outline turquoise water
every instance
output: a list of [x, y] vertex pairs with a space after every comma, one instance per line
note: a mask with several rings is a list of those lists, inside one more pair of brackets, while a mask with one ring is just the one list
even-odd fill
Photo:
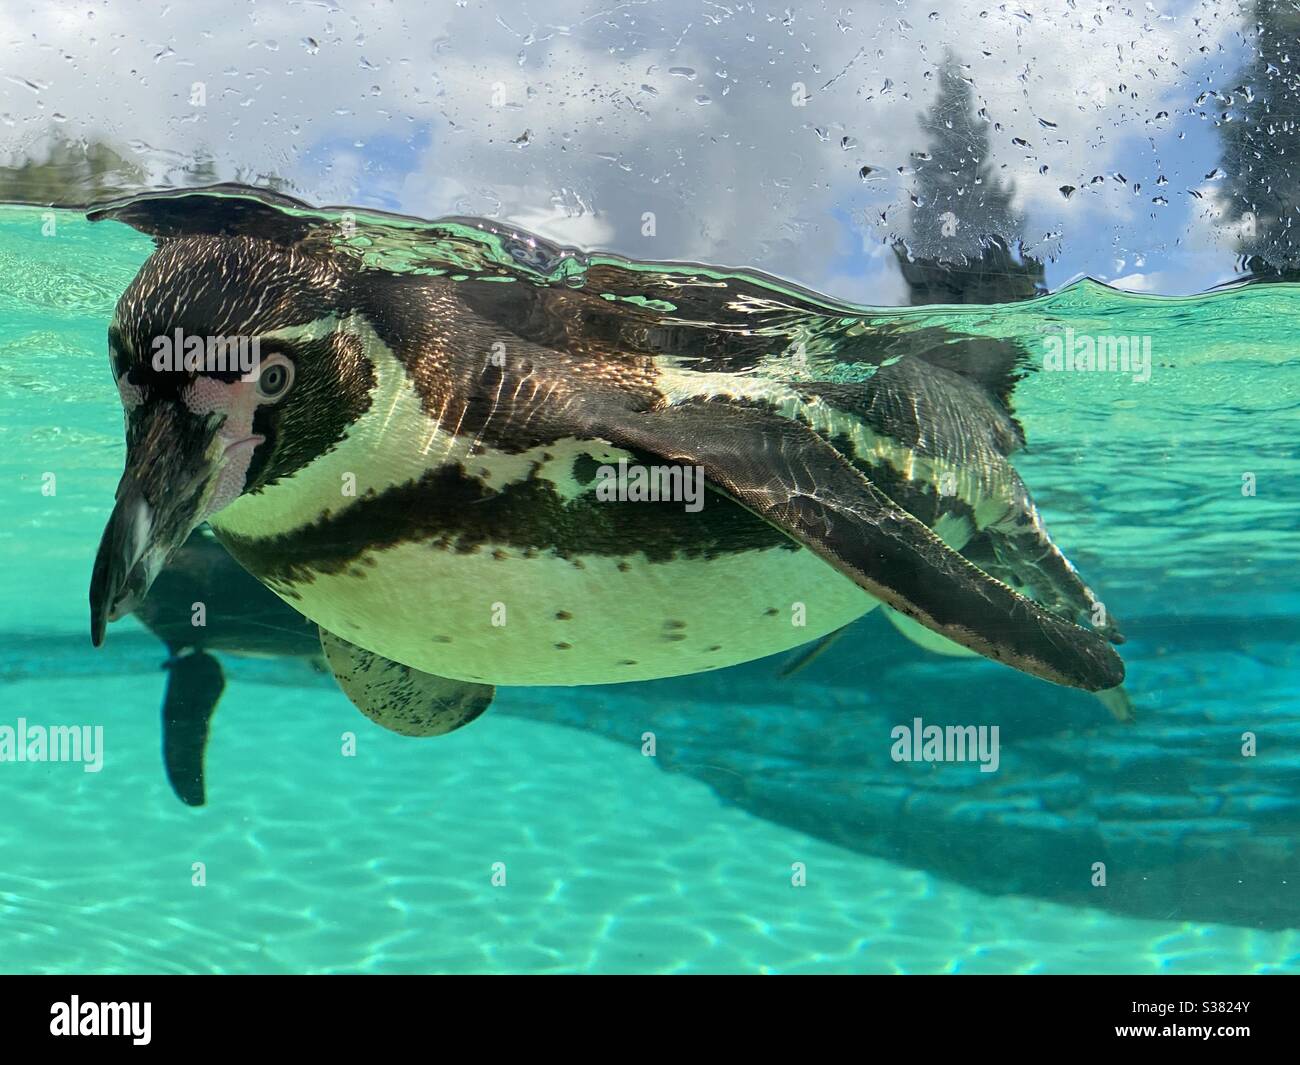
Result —
[[[224, 659], [230, 681], [213, 726], [206, 807], [185, 808], [169, 792], [159, 757], [163, 646], [129, 618], [94, 652], [87, 636], [86, 586], [123, 462], [122, 413], [106, 360], [105, 329], [116, 300], [153, 246], [129, 227], [56, 211], [53, 235], [40, 210], [0, 209], [0, 471], [10, 502], [0, 518], [0, 723], [103, 723], [105, 766], [0, 763], [0, 969], [22, 972], [544, 971], [1005, 972], [1268, 972], [1300, 970], [1300, 705], [1297, 440], [1300, 368], [1295, 342], [1300, 286], [1260, 285], [1177, 299], [1122, 294], [1086, 280], [1044, 299], [1011, 305], [867, 312], [871, 326], [905, 336], [937, 327], [1037, 348], [1035, 339], [1060, 333], [1150, 336], [1153, 355], [1149, 381], [1119, 374], [1030, 372], [1015, 396], [1031, 447], [1016, 459], [1056, 538], [1123, 620], [1135, 725], [1117, 724], [1096, 701], [986, 663], [927, 655], [870, 615], [799, 675], [781, 680], [779, 660], [657, 683], [583, 689], [511, 689], [471, 728], [423, 743], [372, 728], [331, 684], [301, 661]], [[996, 722], [1003, 730], [1002, 770], [983, 776], [971, 765], [903, 767], [889, 761], [889, 727], [919, 714], [928, 720]], [[1095, 861], [1107, 863], [1107, 887], [1089, 883]], [[343, 757], [340, 737], [357, 732], [356, 757]], [[659, 738], [653, 759], [639, 745], [647, 729]], [[1254, 757], [1241, 756], [1245, 732], [1257, 737]]]

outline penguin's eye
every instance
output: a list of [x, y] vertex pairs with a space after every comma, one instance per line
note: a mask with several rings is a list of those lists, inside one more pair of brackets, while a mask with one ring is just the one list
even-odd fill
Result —
[[292, 362], [282, 356], [274, 356], [263, 363], [256, 385], [257, 394], [263, 399], [273, 401], [280, 399], [289, 390], [294, 378], [294, 368]]

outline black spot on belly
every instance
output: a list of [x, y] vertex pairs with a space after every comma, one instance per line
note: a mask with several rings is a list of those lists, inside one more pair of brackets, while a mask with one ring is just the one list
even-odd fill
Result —
[[575, 459], [573, 465], [573, 478], [580, 485], [588, 485], [595, 481], [600, 465], [593, 457], [587, 454], [581, 454]]
[[[264, 581], [281, 580], [310, 583], [318, 573], [344, 573], [373, 552], [405, 543], [423, 543], [437, 549], [469, 554], [490, 544], [518, 549], [526, 559], [545, 551], [563, 557], [620, 556], [619, 570], [627, 572], [629, 556], [642, 556], [652, 564], [684, 559], [704, 559], [773, 548], [798, 550], [798, 545], [768, 523], [722, 496], [711, 496], [702, 511], [689, 512], [676, 502], [599, 501], [591, 493], [566, 502], [549, 480], [534, 478], [495, 490], [457, 465], [430, 471], [415, 482], [397, 486], [284, 535], [259, 539], [218, 532], [218, 537], [244, 567]], [[583, 568], [582, 558], [572, 557], [575, 568]]]

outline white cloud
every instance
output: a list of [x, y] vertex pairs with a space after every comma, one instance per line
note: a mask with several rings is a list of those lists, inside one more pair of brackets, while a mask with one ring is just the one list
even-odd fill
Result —
[[1121, 277], [1108, 280], [1107, 282], [1111, 287], [1125, 291], [1136, 292], [1158, 292], [1159, 275], [1136, 272]]
[[[746, 262], [814, 284], [843, 271], [827, 262], [857, 243], [844, 232], [845, 217], [871, 241], [906, 229], [909, 153], [924, 146], [917, 119], [934, 95], [937, 68], [949, 46], [966, 65], [976, 101], [989, 120], [991, 161], [998, 175], [1014, 180], [1018, 206], [1030, 214], [1027, 238], [1051, 248], [1099, 226], [1136, 226], [1150, 199], [1131, 192], [1177, 135], [1196, 71], [1226, 53], [1241, 21], [1200, 0], [1170, 14], [1109, 3], [976, 5], [950, 0], [857, 11], [826, 4], [786, 9], [683, 0], [593, 4], [553, 0], [542, 6], [504, 2], [370, 7], [348, 12], [331, 2], [230, 7], [180, 0], [168, 5], [8, 6], [6, 78], [0, 80], [0, 155], [37, 151], [53, 128], [70, 137], [106, 138], [148, 163], [153, 180], [174, 180], [195, 155], [215, 155], [222, 175], [280, 172], [315, 202], [377, 203], [382, 193], [408, 213], [492, 213], [566, 241], [607, 243], [627, 255]], [[656, 214], [657, 237], [640, 235], [646, 211]], [[794, 83], [808, 86], [807, 106], [792, 105]], [[196, 81], [206, 90], [206, 107], [189, 104]], [[1068, 203], [1057, 190], [1063, 183], [1081, 187]], [[869, 183], [857, 176], [863, 164], [875, 168]], [[1093, 174], [1108, 175], [1102, 187], [1086, 186]]]

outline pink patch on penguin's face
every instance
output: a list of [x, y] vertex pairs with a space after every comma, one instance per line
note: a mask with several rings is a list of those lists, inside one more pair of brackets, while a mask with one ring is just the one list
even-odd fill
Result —
[[239, 497], [246, 487], [248, 470], [255, 450], [265, 439], [259, 435], [253, 435], [226, 446], [223, 463], [217, 479], [216, 488], [203, 516], [203, 520], [219, 511]]
[[129, 380], [129, 370], [118, 377], [116, 382], [122, 404], [126, 412], [131, 412], [143, 402], [143, 389], [139, 386], [132, 384]]
[[224, 415], [225, 419], [218, 433], [223, 452], [215, 491], [204, 514], [205, 519], [231, 503], [243, 493], [250, 464], [256, 447], [265, 441], [263, 436], [253, 433], [253, 421], [260, 399], [254, 382], [239, 380], [228, 382], [200, 375], [182, 391], [181, 398], [189, 412], [197, 416]]
[[181, 398], [190, 413], [201, 416], [211, 414], [229, 414], [239, 401], [239, 386], [245, 383], [240, 381], [227, 382], [199, 374], [181, 391]]

